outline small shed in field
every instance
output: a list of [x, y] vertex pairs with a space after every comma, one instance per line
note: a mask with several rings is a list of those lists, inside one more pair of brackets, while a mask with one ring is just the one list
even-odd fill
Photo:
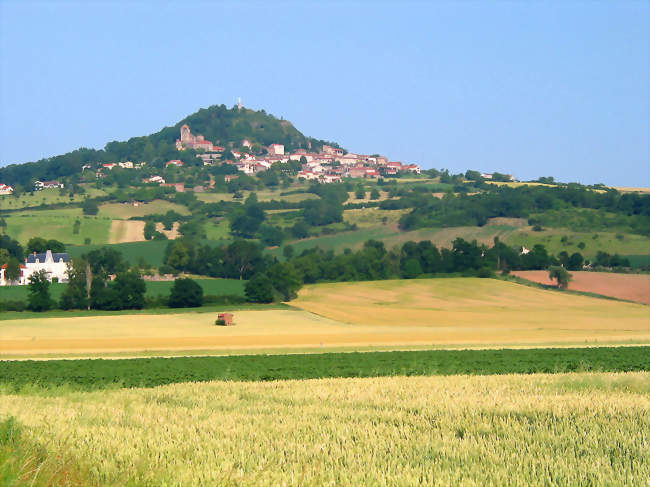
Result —
[[218, 316], [218, 320], [224, 324], [226, 326], [232, 326], [234, 325], [233, 318], [233, 314], [229, 313], [219, 313]]

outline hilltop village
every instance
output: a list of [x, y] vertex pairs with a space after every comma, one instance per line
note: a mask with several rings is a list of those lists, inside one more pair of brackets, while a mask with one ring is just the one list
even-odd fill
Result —
[[[386, 157], [378, 155], [364, 155], [347, 152], [340, 148], [323, 145], [321, 151], [313, 152], [303, 149], [298, 149], [291, 153], [285, 153], [285, 145], [276, 143], [263, 147], [244, 138], [237, 147], [229, 150], [208, 140], [202, 135], [196, 135], [192, 133], [189, 125], [185, 124], [180, 128], [180, 138], [175, 141], [176, 149], [180, 151], [194, 150], [205, 166], [220, 164], [231, 164], [244, 174], [254, 175], [269, 169], [275, 164], [282, 164], [294, 161], [301, 163], [301, 169], [297, 174], [297, 179], [314, 180], [323, 183], [341, 182], [343, 178], [378, 178], [384, 176], [394, 176], [400, 173], [411, 173], [420, 174], [421, 170], [420, 165], [389, 161]], [[110, 170], [115, 167], [130, 168], [142, 168], [147, 162], [135, 163], [127, 162], [98, 164], [96, 177], [102, 177], [106, 170]], [[161, 176], [153, 175], [143, 182], [165, 184], [165, 180]], [[165, 166], [183, 167], [185, 163], [180, 159], [166, 161]], [[93, 169], [92, 165], [88, 164], [83, 169]]]

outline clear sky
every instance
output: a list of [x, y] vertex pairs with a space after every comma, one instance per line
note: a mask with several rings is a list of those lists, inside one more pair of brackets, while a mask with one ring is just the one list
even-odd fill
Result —
[[557, 180], [650, 187], [649, 1], [415, 2], [183, 2], [133, 1], [46, 2], [0, 0], [0, 165], [34, 160], [83, 147], [102, 148], [106, 142], [152, 133], [201, 108], [220, 103], [232, 106], [240, 95], [245, 106], [289, 119], [304, 134], [337, 142], [352, 152], [386, 154], [390, 159], [460, 172], [469, 169], [511, 173], [524, 180], [552, 174]]

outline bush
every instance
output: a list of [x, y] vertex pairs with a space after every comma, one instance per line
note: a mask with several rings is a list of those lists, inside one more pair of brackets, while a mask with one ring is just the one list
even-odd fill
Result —
[[195, 281], [189, 278], [181, 278], [175, 280], [171, 290], [168, 302], [168, 306], [172, 308], [176, 308], [199, 307], [203, 305], [203, 288]]
[[167, 264], [164, 264], [159, 267], [158, 271], [160, 275], [171, 274], [175, 275], [178, 273], [174, 268]]
[[82, 209], [84, 215], [97, 215], [99, 211], [99, 208], [97, 202], [93, 200], [87, 199], [83, 202]]
[[225, 320], [221, 319], [218, 319], [215, 321], [215, 325], [220, 326], [226, 326], [226, 324]]
[[481, 267], [477, 272], [477, 277], [482, 278], [490, 278], [495, 276], [494, 272], [491, 268], [487, 267]]

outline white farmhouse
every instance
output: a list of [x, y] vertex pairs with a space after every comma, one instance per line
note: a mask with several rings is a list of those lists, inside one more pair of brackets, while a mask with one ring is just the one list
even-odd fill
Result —
[[52, 253], [51, 250], [47, 250], [46, 253], [36, 254], [38, 253], [29, 254], [26, 260], [25, 265], [26, 269], [24, 273], [24, 280], [26, 285], [29, 281], [29, 278], [32, 274], [41, 270], [45, 270], [48, 274], [48, 278], [51, 282], [55, 277], [60, 282], [67, 282], [68, 278], [67, 269], [67, 264], [70, 260], [67, 253]]

